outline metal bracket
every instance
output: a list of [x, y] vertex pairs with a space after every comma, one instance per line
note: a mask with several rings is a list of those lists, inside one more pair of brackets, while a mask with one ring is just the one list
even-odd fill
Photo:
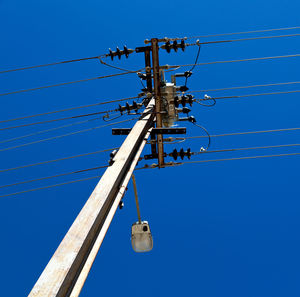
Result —
[[[151, 135], [164, 134], [186, 134], [186, 128], [153, 128], [151, 132]], [[130, 133], [131, 129], [132, 128], [113, 128], [112, 131], [112, 135], [127, 135]]]

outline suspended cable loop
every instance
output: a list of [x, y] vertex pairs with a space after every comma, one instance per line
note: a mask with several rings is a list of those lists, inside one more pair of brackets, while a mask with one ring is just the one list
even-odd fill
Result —
[[201, 147], [201, 149], [199, 150], [203, 151], [207, 151], [209, 149], [211, 142], [211, 137], [209, 133], [206, 128], [200, 125], [195, 123], [196, 122], [192, 122], [192, 124], [202, 129], [207, 135], [208, 139], [208, 143], [206, 147], [206, 148]]
[[20, 90], [4, 93], [0, 94], [0, 96], [12, 95], [13, 94], [28, 92], [33, 91], [50, 88], [55, 87], [63, 86], [73, 84], [90, 81], [108, 78], [120, 76], [134, 73], [144, 70], [142, 69], [138, 69], [140, 70], [133, 71], [129, 71], [120, 73], [101, 76], [90, 78], [83, 79], [74, 81], [66, 82], [50, 85], [33, 88]]

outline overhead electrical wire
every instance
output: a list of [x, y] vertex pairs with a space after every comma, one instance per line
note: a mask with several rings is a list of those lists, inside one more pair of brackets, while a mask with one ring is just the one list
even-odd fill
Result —
[[35, 117], [53, 114], [63, 112], [79, 109], [97, 106], [113, 103], [125, 101], [134, 99], [141, 98], [138, 96], [134, 96], [136, 97], [130, 97], [119, 99], [101, 102], [90, 104], [72, 107], [58, 110], [36, 114], [9, 119], [5, 120], [1, 120], [0, 123], [4, 123], [14, 121], [26, 119]]
[[73, 123], [60, 126], [48, 129], [42, 130], [35, 132], [27, 134], [20, 136], [7, 139], [0, 141], [0, 145], [1, 144], [5, 143], [22, 139], [29, 137], [34, 136], [61, 129], [74, 126], [77, 125], [87, 123], [95, 120], [99, 120], [101, 118], [94, 118], [90, 119]]
[[245, 38], [236, 39], [226, 40], [206, 41], [194, 43], [192, 44], [186, 44], [186, 46], [194, 46], [199, 44], [202, 45], [214, 44], [225, 43], [229, 43], [245, 41], [257, 40], [268, 39], [278, 38], [295, 37], [300, 36], [300, 34], [289, 34], [287, 35], [268, 36], [264, 36]]
[[[9, 187], [30, 183], [43, 180], [70, 175], [85, 172], [100, 169], [110, 167], [107, 165], [103, 165], [105, 166], [99, 166], [91, 168], [83, 169], [69, 172], [61, 173], [55, 175], [37, 178], [35, 179], [27, 180], [5, 185], [0, 185], [0, 188], [4, 188]], [[204, 153], [215, 153], [224, 152], [241, 151], [246, 150], [265, 149], [274, 148], [291, 147], [300, 146], [300, 144], [287, 144], [283, 145], [279, 145], [265, 146], [253, 147], [239, 148], [225, 149], [208, 151], [194, 152], [193, 155], [200, 155]]]
[[240, 157], [234, 158], [216, 159], [208, 160], [190, 161], [182, 162], [177, 165], [184, 164], [190, 164], [203, 163], [212, 162], [227, 161], [236, 160], [253, 159], [267, 158], [274, 157], [292, 156], [300, 155], [300, 153], [288, 153], [284, 154], [276, 154], [270, 155], [254, 156]]
[[238, 95], [233, 95], [217, 97], [213, 97], [205, 98], [195, 99], [196, 102], [199, 101], [218, 100], [223, 99], [229, 99], [244, 98], [248, 97], [265, 96], [271, 95], [288, 94], [299, 93], [300, 91], [300, 90], [295, 90], [291, 91], [283, 91], [277, 92], [259, 93], [252, 94]]
[[[27, 70], [32, 69], [44, 67], [54, 66], [57, 65], [70, 63], [95, 59], [99, 59], [103, 58], [107, 56], [106, 54], [102, 54], [102, 55], [81, 58], [61, 61], [48, 63], [44, 64], [29, 66], [21, 67], [13, 69], [4, 70], [0, 70], [0, 74], [19, 71]], [[291, 30], [300, 29], [299, 25], [298, 27], [277, 28], [273, 29], [257, 30], [250, 31], [236, 32], [231, 33], [211, 34], [207, 35], [191, 36], [187, 37], [187, 39], [199, 38], [214, 37], [221, 36], [236, 35], [241, 34], [260, 33], [265, 32], [278, 31]], [[276, 39], [277, 36], [272, 37]], [[266, 37], [261, 37], [264, 38], [268, 38]]]
[[259, 149], [264, 149], [290, 147], [295, 147], [300, 146], [300, 144], [283, 144], [281, 145], [260, 146], [253, 147], [235, 148], [226, 149], [212, 150], [208, 150], [196, 152], [193, 153], [193, 155], [199, 155], [209, 153], [229, 152], [238, 151], [254, 150]]
[[[236, 132], [220, 134], [211, 134], [210, 137], [221, 137], [227, 136], [246, 135], [254, 134], [269, 133], [283, 132], [292, 131], [299, 131], [300, 129], [300, 128], [285, 128], [281, 129], [263, 130], [252, 131], [240, 132]], [[190, 139], [205, 138], [208, 136], [202, 135], [198, 136], [180, 137], [171, 138], [175, 140], [181, 140], [186, 139], [184, 140]]]
[[264, 60], [277, 59], [284, 58], [299, 57], [300, 55], [300, 54], [293, 54], [289, 55], [273, 56], [267, 57], [249, 58], [244, 59], [232, 60], [218, 61], [206, 62], [194, 64], [190, 64], [174, 65], [169, 65], [168, 68], [187, 67], [196, 66], [209, 65], [214, 64], [233, 63], [237, 62], [254, 61]]
[[287, 27], [279, 28], [267, 29], [257, 30], [245, 31], [237, 32], [225, 33], [221, 33], [205, 35], [191, 36], [187, 37], [187, 39], [199, 38], [212, 37], [222, 36], [231, 35], [248, 34], [255, 33], [259, 33], [276, 31], [280, 31], [291, 30], [300, 29], [300, 26], [296, 26], [294, 27]]
[[55, 87], [68, 85], [73, 84], [90, 81], [114, 77], [130, 74], [142, 71], [144, 69], [140, 69], [135, 71], [130, 71], [119, 73], [102, 76], [95, 77], [78, 80], [50, 85], [33, 88], [27, 89], [18, 90], [5, 93], [1, 93], [0, 96], [4, 96], [21, 93], [33, 91], [50, 88]]
[[84, 169], [68, 172], [58, 174], [50, 176], [42, 177], [34, 179], [22, 181], [10, 184], [2, 185], [0, 185], [0, 188], [3, 188], [15, 186], [34, 182], [39, 181], [50, 179], [58, 177], [66, 176], [76, 174], [86, 172], [109, 167], [109, 165], [105, 165], [103, 166], [99, 166], [91, 168]]
[[48, 120], [36, 122], [19, 125], [15, 126], [11, 126], [3, 128], [0, 128], [0, 131], [8, 130], [13, 129], [25, 127], [36, 125], [52, 123], [52, 122], [56, 122], [65, 120], [74, 119], [85, 117], [98, 115], [103, 114], [107, 114], [115, 111], [115, 108], [114, 110], [110, 110], [97, 112], [85, 114], [78, 115], [66, 117], [59, 118]]
[[25, 168], [52, 163], [62, 161], [76, 158], [81, 157], [88, 156], [101, 153], [108, 152], [119, 149], [119, 147], [115, 147], [117, 148], [112, 148], [101, 150], [96, 151], [92, 152], [69, 156], [61, 158], [43, 161], [35, 163], [28, 164], [20, 166], [3, 169], [0, 169], [0, 173], [5, 172], [22, 169]]
[[99, 178], [102, 176], [93, 176], [91, 177], [85, 178], [71, 181], [55, 184], [47, 186], [36, 188], [34, 188], [18, 192], [2, 195], [0, 195], [0, 198], [17, 195], [21, 194], [35, 191], [45, 189], [47, 189], [59, 186], [71, 184], [78, 182], [85, 181], [97, 178]]
[[111, 123], [103, 125], [90, 128], [84, 129], [69, 133], [51, 137], [42, 139], [39, 140], [26, 143], [15, 146], [0, 149], [0, 152], [7, 151], [9, 150], [27, 146], [30, 145], [39, 143], [64, 137], [86, 132], [91, 131], [97, 129], [103, 128], [109, 126], [115, 125], [126, 122], [134, 120], [138, 118], [131, 118], [133, 119], [129, 119], [121, 121]]
[[[85, 156], [87, 156], [104, 152], [112, 151], [119, 148], [110, 148], [112, 149], [107, 149], [93, 152], [80, 154], [57, 159], [44, 161], [36, 163], [29, 164], [15, 167], [3, 169], [0, 169], [0, 173], [15, 170], [41, 165], [47, 164], [49, 163], [61, 161], [75, 158]], [[220, 134], [210, 135], [210, 137], [217, 137], [230, 136], [243, 135], [252, 134], [269, 133], [280, 132], [295, 131], [299, 131], [300, 129], [300, 128], [286, 128], [282, 129], [264, 130], [258, 131], [236, 132], [232, 133]], [[204, 135], [200, 135], [202, 136], [179, 137], [173, 138], [175, 141], [180, 140], [178, 141], [189, 139], [205, 138], [208, 136]], [[210, 151], [203, 151], [206, 152], [212, 152]]]
[[101, 55], [99, 56], [87, 57], [83, 58], [68, 60], [67, 60], [56, 62], [31, 66], [27, 66], [13, 69], [3, 70], [0, 71], [0, 74], [12, 72], [27, 70], [32, 69], [51, 66], [57, 65], [70, 63], [74, 62], [85, 61], [94, 59], [98, 59], [102, 57], [104, 57], [107, 55]]
[[[300, 153], [290, 153], [286, 154], [266, 155], [261, 156], [257, 156], [241, 157], [237, 158], [217, 159], [209, 160], [191, 161], [176, 163], [173, 164], [175, 165], [190, 164], [203, 163], [234, 160], [252, 159], [256, 159], [267, 158], [276, 157], [293, 156], [300, 155]], [[35, 191], [45, 189], [47, 189], [59, 186], [71, 184], [83, 181], [91, 180], [94, 179], [102, 177], [100, 176], [93, 176], [87, 178], [79, 179], [61, 183], [51, 185], [43, 187], [35, 188], [30, 189], [18, 192], [1, 195], [0, 194], [0, 198], [2, 198], [21, 194]], [[145, 169], [155, 169], [150, 166], [146, 166], [146, 167], [137, 168], [136, 170]]]
[[239, 89], [243, 89], [259, 87], [277, 86], [286, 85], [296, 84], [300, 84], [300, 81], [296, 81], [294, 82], [290, 82], [274, 83], [262, 84], [256, 85], [240, 86], [234, 87], [230, 87], [214, 89], [208, 89], [198, 90], [188, 91], [192, 93], [201, 92], [220, 91], [228, 90]]

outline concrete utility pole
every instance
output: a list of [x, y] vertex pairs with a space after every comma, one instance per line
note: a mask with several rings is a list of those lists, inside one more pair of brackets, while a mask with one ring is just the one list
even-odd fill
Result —
[[[164, 117], [168, 117], [169, 112], [162, 105], [161, 87], [164, 91], [164, 102], [175, 109], [174, 104], [175, 85], [168, 87], [172, 92], [166, 92], [166, 88], [162, 87], [159, 60], [159, 42], [166, 41], [154, 38], [146, 42], [152, 45], [136, 48], [135, 53], [145, 53], [145, 75], [140, 74], [147, 82], [147, 87], [144, 91], [146, 97], [144, 103], [148, 105], [132, 129], [117, 129], [115, 136], [119, 133], [128, 135], [119, 150], [113, 158], [109, 168], [107, 169], [86, 203], [72, 225], [46, 267], [30, 293], [28, 297], [75, 297], [79, 295], [109, 226], [120, 202], [126, 190], [127, 185], [148, 139], [151, 133], [151, 155], [145, 155], [144, 159], [158, 159], [158, 167], [162, 168], [171, 164], [164, 162], [163, 134], [180, 134], [185, 133], [185, 128], [163, 128], [162, 112], [164, 112]], [[109, 55], [113, 61], [114, 56], [127, 56], [135, 50], [125, 48], [122, 52], [117, 48], [116, 52], [110, 51]], [[121, 114], [126, 109], [129, 113], [131, 108], [127, 102], [128, 108], [120, 109]], [[175, 40], [172, 47], [177, 51], [178, 45]], [[171, 42], [167, 41], [166, 45], [170, 50]], [[184, 50], [184, 39], [180, 46]], [[151, 51], [152, 55], [152, 68], [151, 65]], [[154, 86], [152, 89], [152, 77]], [[156, 128], [153, 127], [156, 121]], [[139, 223], [142, 223], [139, 216]], [[181, 155], [185, 153], [180, 151]]]
[[83, 208], [74, 222], [30, 293], [28, 297], [65, 297], [70, 296], [74, 297], [79, 295], [86, 278], [114, 215], [120, 201], [125, 193], [128, 182], [137, 163], [152, 128], [155, 115], [154, 110], [155, 99], [151, 99], [141, 117], [136, 123], [113, 159], [114, 163], [107, 169]]

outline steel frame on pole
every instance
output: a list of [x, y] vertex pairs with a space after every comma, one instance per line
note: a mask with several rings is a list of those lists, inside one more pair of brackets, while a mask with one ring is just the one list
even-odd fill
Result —
[[[160, 70], [159, 63], [159, 49], [158, 40], [157, 38], [153, 38], [152, 40], [151, 38], [152, 55], [153, 75], [154, 93], [155, 97], [155, 105], [156, 111], [155, 109], [156, 117], [156, 127], [158, 128], [162, 128], [162, 117], [161, 110], [162, 112], [161, 101], [161, 94], [160, 90], [161, 84]], [[164, 155], [163, 138], [162, 134], [158, 134], [157, 137], [158, 160], [158, 164], [159, 168], [164, 167]]]

